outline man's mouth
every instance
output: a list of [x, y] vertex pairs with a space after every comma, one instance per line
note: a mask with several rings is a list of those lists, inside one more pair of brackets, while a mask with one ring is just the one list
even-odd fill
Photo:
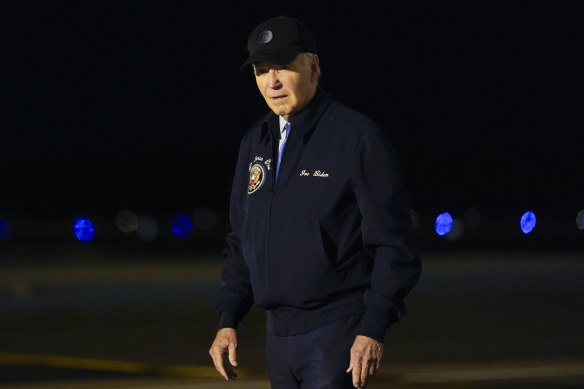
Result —
[[286, 95], [280, 95], [278, 96], [274, 96], [270, 98], [274, 101], [280, 101], [286, 98], [288, 96]]

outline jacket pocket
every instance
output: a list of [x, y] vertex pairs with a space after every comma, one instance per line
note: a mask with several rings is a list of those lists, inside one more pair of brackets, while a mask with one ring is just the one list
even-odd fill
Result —
[[268, 254], [268, 263], [269, 295], [270, 301], [276, 305], [282, 305], [298, 307], [313, 303], [321, 300], [326, 291], [327, 278], [332, 268], [327, 258], [318, 222], [308, 210], [299, 210], [293, 211], [287, 210], [286, 216], [274, 217], [270, 229], [270, 234]]
[[313, 242], [314, 248], [318, 258], [323, 267], [323, 269], [327, 274], [332, 268], [332, 261], [327, 252], [319, 219], [311, 212], [310, 215], [310, 220], [312, 228]]

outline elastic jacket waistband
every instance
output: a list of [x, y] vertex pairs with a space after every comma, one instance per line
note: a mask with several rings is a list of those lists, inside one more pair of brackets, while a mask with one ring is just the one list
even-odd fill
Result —
[[335, 320], [348, 316], [365, 313], [365, 307], [363, 299], [363, 293], [355, 293], [333, 301], [323, 306], [316, 309], [302, 309], [283, 306], [267, 310], [267, 329], [273, 334], [277, 336], [290, 336], [297, 335], [311, 331]]

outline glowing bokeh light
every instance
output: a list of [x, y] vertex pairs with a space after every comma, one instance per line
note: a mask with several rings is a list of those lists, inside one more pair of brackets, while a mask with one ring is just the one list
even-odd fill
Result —
[[185, 238], [194, 232], [194, 223], [189, 217], [182, 215], [175, 217], [171, 223], [171, 227], [172, 233], [176, 236], [180, 238]]
[[10, 237], [10, 227], [7, 221], [3, 219], [0, 219], [0, 239], [4, 240], [8, 240]]
[[79, 241], [86, 242], [91, 242], [94, 238], [95, 230], [93, 225], [90, 220], [86, 218], [78, 217], [75, 221], [73, 225], [73, 230], [76, 237]]
[[116, 220], [116, 224], [119, 230], [127, 234], [136, 231], [138, 227], [138, 218], [136, 214], [130, 210], [124, 209], [117, 214]]
[[447, 234], [451, 231], [453, 224], [453, 219], [449, 212], [445, 212], [438, 215], [435, 222], [435, 230], [438, 235], [442, 236]]
[[447, 240], [451, 241], [455, 241], [459, 240], [462, 236], [464, 232], [465, 228], [465, 224], [464, 223], [461, 219], [457, 218], [453, 220], [451, 230], [447, 233], [446, 238]]
[[577, 215], [576, 222], [577, 228], [582, 231], [583, 229], [584, 231], [584, 209], [583, 209], [579, 211]]
[[521, 229], [524, 234], [528, 234], [532, 232], [535, 227], [536, 223], [536, 218], [535, 214], [531, 211], [526, 211], [522, 216], [520, 220], [520, 225]]

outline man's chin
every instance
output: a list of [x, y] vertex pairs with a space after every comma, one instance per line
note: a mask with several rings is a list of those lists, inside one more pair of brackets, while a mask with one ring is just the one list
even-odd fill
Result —
[[270, 109], [277, 115], [282, 116], [289, 115], [290, 113], [290, 109], [284, 105], [283, 104], [281, 105], [269, 105]]
[[280, 116], [288, 116], [290, 114], [289, 111], [281, 109], [282, 108], [275, 108], [271, 110], [277, 115]]

